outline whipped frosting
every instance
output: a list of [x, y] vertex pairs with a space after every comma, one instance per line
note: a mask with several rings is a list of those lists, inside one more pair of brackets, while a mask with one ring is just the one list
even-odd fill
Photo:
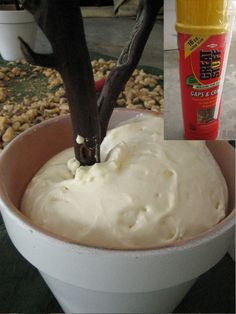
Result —
[[83, 144], [84, 142], [84, 137], [80, 136], [82, 135], [77, 135], [76, 139], [76, 143], [79, 144]]
[[75, 158], [72, 148], [63, 151], [52, 158], [42, 167], [32, 180], [27, 188], [22, 201], [22, 211], [36, 223], [45, 229], [76, 242], [87, 245], [118, 249], [127, 249], [150, 248], [167, 245], [182, 239], [188, 239], [207, 230], [224, 218], [228, 195], [225, 180], [218, 166], [204, 142], [198, 141], [163, 141], [163, 118], [148, 114], [142, 114], [125, 122], [108, 132], [101, 146], [101, 163], [97, 163], [92, 166], [81, 166]]

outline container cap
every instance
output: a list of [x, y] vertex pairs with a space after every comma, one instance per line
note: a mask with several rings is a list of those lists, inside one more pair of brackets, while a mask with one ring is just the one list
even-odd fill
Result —
[[177, 17], [176, 28], [177, 32], [205, 36], [221, 34], [227, 32], [229, 28], [229, 8], [233, 0], [176, 0], [176, 9]]

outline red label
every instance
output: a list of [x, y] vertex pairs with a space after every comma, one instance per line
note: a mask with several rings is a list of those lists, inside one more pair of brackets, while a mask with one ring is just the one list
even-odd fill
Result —
[[186, 138], [191, 139], [214, 139], [217, 137], [218, 129], [218, 121], [220, 109], [221, 99], [220, 87], [225, 55], [225, 47], [227, 43], [227, 34], [217, 35], [206, 37], [194, 36], [187, 34], [178, 33], [179, 46], [181, 87], [183, 112]]

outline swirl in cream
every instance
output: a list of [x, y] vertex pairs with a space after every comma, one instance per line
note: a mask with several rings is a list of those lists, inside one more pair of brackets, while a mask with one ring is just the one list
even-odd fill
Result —
[[22, 203], [22, 211], [36, 223], [45, 229], [79, 243], [94, 246], [121, 249], [151, 248], [170, 244], [181, 239], [188, 239], [212, 227], [224, 218], [227, 201], [227, 187], [223, 176], [218, 166], [204, 142], [196, 141], [163, 141], [163, 119], [152, 115], [145, 115], [141, 114], [109, 131], [101, 146], [101, 163], [97, 163], [91, 166], [81, 166], [73, 157], [73, 148], [68, 149], [55, 156], [44, 165], [31, 181], [24, 195]]

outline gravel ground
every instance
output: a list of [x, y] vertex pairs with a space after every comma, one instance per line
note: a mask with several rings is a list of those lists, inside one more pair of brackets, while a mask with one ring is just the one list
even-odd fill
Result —
[[[52, 69], [32, 66], [21, 60], [16, 62], [9, 62], [4, 66], [0, 67], [0, 149], [3, 149], [12, 139], [25, 130], [34, 125], [50, 118], [60, 115], [69, 113], [69, 107], [62, 79], [60, 75], [57, 71]], [[131, 109], [145, 109], [157, 112], [163, 112], [164, 107], [163, 84], [163, 79], [162, 75], [147, 74], [143, 69], [136, 69], [126, 85], [125, 89], [120, 95], [116, 104], [117, 107], [125, 107]], [[115, 60], [110, 60], [99, 59], [91, 61], [95, 80], [101, 79], [107, 76], [115, 65]]]

